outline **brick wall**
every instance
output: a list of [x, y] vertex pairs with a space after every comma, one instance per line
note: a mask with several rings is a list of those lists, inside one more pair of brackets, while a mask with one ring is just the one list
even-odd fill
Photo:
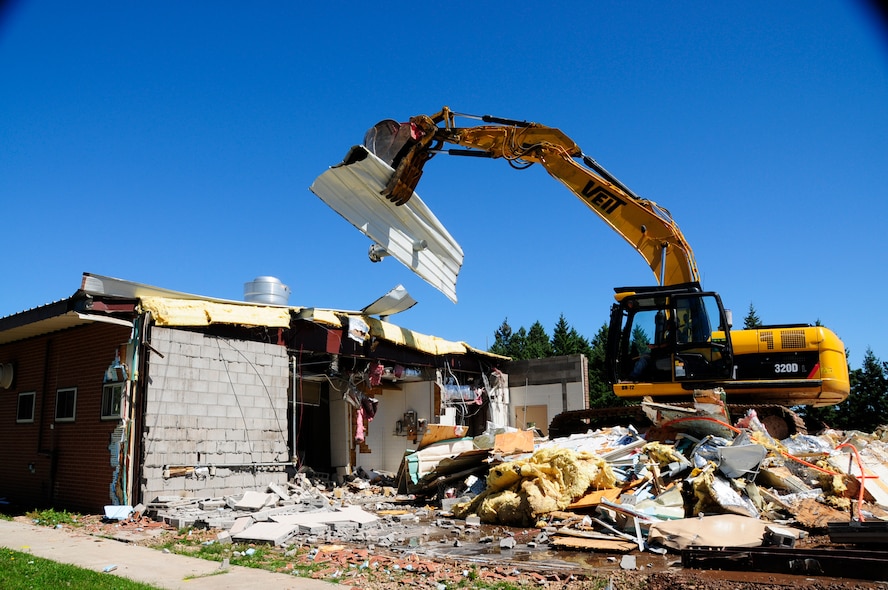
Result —
[[[104, 505], [111, 503], [110, 487], [113, 475], [109, 446], [113, 430], [120, 424], [117, 420], [101, 420], [101, 403], [104, 372], [115, 358], [115, 351], [130, 338], [130, 329], [123, 326], [95, 323], [0, 346], [0, 362], [14, 362], [16, 366], [14, 388], [0, 392], [0, 494], [24, 509], [51, 506], [84, 512], [102, 513]], [[76, 388], [75, 420], [71, 422], [55, 422], [56, 391], [63, 388]], [[19, 393], [35, 391], [34, 420], [28, 423], [16, 423], [16, 415]]]
[[[142, 486], [142, 501], [150, 501], [159, 496], [214, 497], [237, 494], [246, 489], [264, 489], [269, 482], [284, 483], [288, 480], [283, 464], [289, 461], [287, 404], [289, 374], [286, 348], [276, 345], [211, 336], [185, 330], [154, 327], [151, 332], [151, 346], [161, 354], [150, 352], [148, 374], [143, 376], [147, 406], [145, 411]], [[175, 468], [198, 468], [189, 475], [168, 477], [176, 472]], [[278, 463], [273, 467], [261, 464]]]

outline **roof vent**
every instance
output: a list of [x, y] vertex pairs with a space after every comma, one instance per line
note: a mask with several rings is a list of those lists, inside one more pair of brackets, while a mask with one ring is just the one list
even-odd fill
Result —
[[270, 276], [259, 276], [252, 281], [244, 284], [244, 300], [251, 303], [259, 303], [277, 305], [287, 305], [290, 293], [290, 289], [277, 278]]

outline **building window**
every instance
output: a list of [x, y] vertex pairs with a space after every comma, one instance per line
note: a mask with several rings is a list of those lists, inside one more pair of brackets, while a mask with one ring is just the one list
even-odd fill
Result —
[[101, 418], [104, 420], [121, 419], [121, 403], [124, 387], [124, 383], [110, 383], [103, 386]]
[[57, 390], [55, 422], [73, 422], [75, 418], [76, 398], [77, 388], [69, 388], [67, 389], [61, 389]]
[[22, 392], [24, 393], [19, 393], [16, 420], [17, 423], [30, 423], [34, 421], [34, 412], [36, 393], [34, 392]]
[[302, 380], [295, 382], [297, 388], [294, 402], [297, 404], [302, 404], [314, 406], [319, 406], [321, 402], [321, 383]]

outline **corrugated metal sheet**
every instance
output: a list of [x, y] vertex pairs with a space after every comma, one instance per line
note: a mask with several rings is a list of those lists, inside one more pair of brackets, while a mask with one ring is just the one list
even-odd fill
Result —
[[[186, 293], [92, 273], [83, 273], [81, 285], [81, 290], [90, 295], [109, 296], [135, 299], [150, 297], [172, 299], [205, 301], [237, 305], [254, 306], [256, 303], [239, 300], [233, 300]], [[299, 309], [293, 306], [280, 306], [292, 309]]]
[[351, 163], [334, 166], [319, 176], [310, 187], [311, 191], [378, 245], [456, 303], [456, 282], [464, 257], [461, 247], [416, 194], [404, 205], [396, 206], [380, 194], [394, 170], [362, 146], [354, 146], [346, 160]]

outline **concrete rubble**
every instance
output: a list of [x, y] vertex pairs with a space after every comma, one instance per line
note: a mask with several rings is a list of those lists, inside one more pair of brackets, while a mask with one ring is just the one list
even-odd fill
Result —
[[[888, 429], [873, 433], [830, 431], [775, 441], [752, 413], [732, 423], [705, 410], [705, 421], [682, 418], [677, 426], [661, 406], [653, 418], [661, 420], [644, 435], [632, 427], [613, 427], [551, 440], [528, 433], [488, 432], [478, 437], [433, 442], [421, 460], [407, 456], [400, 474], [356, 473], [337, 483], [308, 469], [298, 473], [284, 486], [277, 484], [225, 498], [159, 497], [135, 511], [176, 528], [220, 529], [215, 542], [275, 545], [285, 549], [312, 547], [315, 554], [339, 546], [399, 550], [406, 554], [455, 555], [469, 545], [497, 547], [500, 555], [546, 550], [662, 554], [709, 546], [766, 547], [777, 551], [794, 547], [810, 534], [826, 535], [835, 523], [842, 523], [842, 543], [866, 521], [866, 542], [888, 543], [887, 529], [873, 525], [888, 522], [888, 490], [885, 478]], [[626, 559], [619, 567], [634, 567]]]

